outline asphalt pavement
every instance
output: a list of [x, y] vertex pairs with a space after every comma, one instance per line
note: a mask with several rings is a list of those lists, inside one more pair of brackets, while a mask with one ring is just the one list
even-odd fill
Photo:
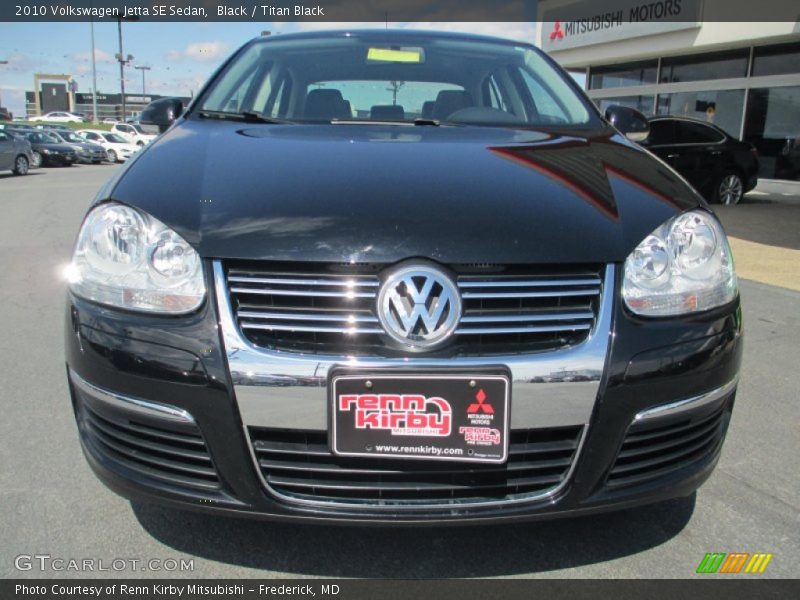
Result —
[[[58, 169], [42, 169], [25, 177], [0, 176], [0, 332], [2, 409], [0, 423], [0, 577], [115, 576], [261, 577], [330, 576], [411, 578], [466, 577], [691, 577], [706, 552], [769, 552], [775, 555], [762, 577], [798, 577], [800, 560], [800, 418], [798, 352], [800, 348], [800, 292], [748, 280], [741, 280], [746, 335], [744, 364], [733, 418], [719, 466], [707, 483], [693, 496], [657, 505], [592, 517], [506, 526], [392, 529], [281, 524], [213, 517], [130, 503], [110, 492], [93, 476], [81, 453], [66, 387], [62, 341], [65, 284], [62, 277], [79, 223], [95, 192], [116, 166], [76, 166]], [[732, 222], [736, 237], [770, 246], [772, 225], [790, 237], [800, 230], [800, 210], [779, 208], [793, 199], [772, 203], [761, 199], [723, 211], [723, 220]], [[91, 559], [109, 569], [113, 560], [192, 559], [193, 571], [164, 573], [127, 566], [119, 572], [81, 572], [14, 568], [19, 555], [44, 555], [64, 559]], [[780, 243], [791, 249], [798, 248], [781, 233]]]

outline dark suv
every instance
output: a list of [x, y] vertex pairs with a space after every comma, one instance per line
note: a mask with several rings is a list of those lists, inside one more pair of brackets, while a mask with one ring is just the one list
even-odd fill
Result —
[[189, 508], [284, 519], [392, 523], [487, 521], [573, 515], [646, 503], [692, 493], [709, 477], [720, 455], [737, 388], [742, 332], [737, 282], [725, 232], [705, 201], [675, 172], [631, 140], [647, 136], [647, 120], [631, 109], [612, 108], [609, 124], [567, 74], [532, 45], [479, 36], [384, 30], [306, 33], [254, 39], [234, 54], [186, 108], [176, 99], [160, 99], [144, 110], [141, 120], [168, 130], [135, 156], [99, 193], [80, 228], [72, 262], [66, 316], [66, 370], [81, 441], [88, 462], [106, 484], [123, 495]]

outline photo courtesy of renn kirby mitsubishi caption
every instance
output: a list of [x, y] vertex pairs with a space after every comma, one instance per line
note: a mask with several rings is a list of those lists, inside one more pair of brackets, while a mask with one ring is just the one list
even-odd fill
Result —
[[562, 69], [532, 45], [475, 35], [413, 31], [356, 30], [258, 37], [234, 52], [186, 107], [176, 98], [157, 99], [142, 112], [141, 122], [158, 126], [162, 134], [136, 154], [101, 189], [77, 231], [65, 313], [66, 377], [84, 455], [99, 479], [124, 497], [195, 510], [284, 520], [391, 524], [493, 522], [572, 516], [651, 503], [694, 493], [714, 472], [732, 415], [743, 346], [739, 291], [727, 237], [711, 207], [679, 174], [638, 144], [649, 132], [648, 119], [630, 107], [610, 106], [603, 115]]

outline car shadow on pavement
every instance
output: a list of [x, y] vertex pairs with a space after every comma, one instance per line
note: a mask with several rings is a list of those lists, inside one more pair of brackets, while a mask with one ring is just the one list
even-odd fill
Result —
[[692, 495], [650, 506], [593, 516], [518, 524], [445, 527], [413, 527], [387, 528], [293, 524], [228, 518], [171, 509], [149, 504], [132, 503], [134, 514], [144, 528], [157, 540], [178, 551], [206, 559], [245, 567], [308, 576], [370, 578], [417, 578], [488, 577], [544, 572], [598, 563], [638, 553], [662, 544], [680, 533], [693, 515], [696, 495]]

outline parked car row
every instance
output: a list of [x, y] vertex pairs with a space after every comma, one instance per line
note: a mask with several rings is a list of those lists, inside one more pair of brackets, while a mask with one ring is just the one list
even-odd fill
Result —
[[133, 143], [118, 133], [94, 129], [73, 130], [65, 127], [45, 126], [41, 129], [31, 126], [14, 124], [3, 126], [0, 132], [0, 170], [10, 170], [19, 175], [26, 175], [30, 169], [45, 166], [70, 166], [75, 163], [98, 164], [105, 162], [117, 163], [126, 161], [143, 147], [145, 142], [139, 144]]

